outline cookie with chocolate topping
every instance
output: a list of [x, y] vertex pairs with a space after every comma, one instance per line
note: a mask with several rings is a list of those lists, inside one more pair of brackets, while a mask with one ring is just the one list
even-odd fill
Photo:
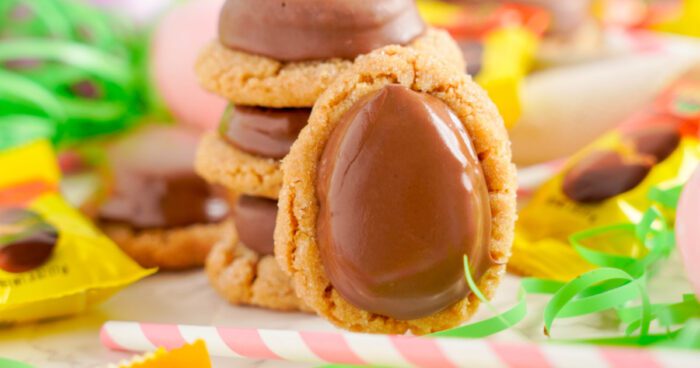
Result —
[[98, 223], [105, 233], [131, 257], [144, 267], [157, 267], [174, 270], [202, 266], [211, 248], [223, 239], [230, 238], [229, 233], [233, 231], [233, 224], [229, 217], [229, 194], [222, 189], [213, 187], [194, 173], [193, 162], [197, 141], [196, 135], [184, 129], [152, 126], [143, 129], [113, 144], [108, 150], [108, 158], [114, 179], [107, 199], [100, 207], [98, 213]]
[[242, 195], [238, 199], [233, 207], [234, 221], [237, 232], [232, 232], [230, 237], [216, 245], [207, 259], [206, 270], [212, 286], [228, 301], [233, 304], [245, 304], [286, 311], [300, 310], [309, 311], [308, 307], [298, 298], [287, 275], [282, 272], [273, 255], [273, 234], [277, 211], [277, 200]]
[[485, 93], [466, 75], [448, 66], [432, 55], [397, 46], [389, 46], [357, 59], [353, 68], [340, 76], [317, 101], [309, 120], [282, 165], [283, 177], [275, 235], [275, 255], [283, 270], [292, 277], [297, 293], [307, 305], [334, 324], [354, 331], [425, 334], [459, 325], [475, 312], [479, 302], [465, 281], [462, 257], [468, 255], [470, 271], [481, 291], [489, 298], [493, 294], [509, 258], [514, 229], [516, 180], [507, 133], [496, 108]]
[[305, 126], [312, 109], [306, 108], [292, 108], [278, 109], [243, 106], [230, 106], [223, 115], [218, 132], [207, 133], [200, 142], [195, 165], [198, 173], [209, 182], [219, 184], [236, 192], [276, 199], [281, 185], [282, 178], [279, 160], [285, 156], [301, 130]]
[[226, 98], [235, 104], [274, 107], [310, 107], [337, 75], [351, 66], [354, 58], [380, 47], [397, 44], [432, 53], [463, 71], [464, 62], [458, 46], [446, 32], [428, 28], [420, 16], [413, 0], [373, 0], [353, 1], [331, 0], [277, 0], [273, 1], [227, 0], [221, 11], [219, 22], [219, 38], [203, 51], [196, 65], [196, 70], [202, 85], [207, 89]]

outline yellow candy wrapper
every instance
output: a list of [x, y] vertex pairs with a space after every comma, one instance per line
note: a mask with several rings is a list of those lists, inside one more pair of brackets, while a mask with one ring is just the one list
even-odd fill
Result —
[[516, 4], [492, 2], [471, 3], [456, 5], [433, 0], [419, 0], [417, 4], [421, 14], [431, 25], [445, 29], [455, 38], [462, 49], [467, 63], [468, 72], [474, 76], [476, 82], [484, 88], [498, 108], [508, 129], [514, 126], [522, 113], [520, 93], [522, 83], [530, 70], [541, 36], [550, 23], [550, 16], [544, 9]]
[[[583, 260], [570, 245], [569, 238], [572, 234], [588, 229], [604, 226], [639, 222], [645, 210], [651, 206], [650, 193], [652, 188], [673, 188], [683, 184], [690, 176], [700, 161], [700, 145], [698, 141], [698, 125], [700, 121], [700, 65], [673, 83], [652, 105], [634, 115], [616, 130], [606, 135], [571, 158], [560, 173], [544, 184], [520, 213], [512, 256], [509, 266], [511, 270], [521, 274], [566, 281], [595, 267]], [[596, 250], [632, 257], [641, 257], [648, 251], [644, 245], [630, 239], [630, 234], [622, 234], [614, 239], [593, 239], [586, 246]]]
[[100, 232], [85, 218], [62, 198], [59, 192], [60, 174], [52, 147], [48, 142], [38, 141], [23, 146], [0, 152], [0, 325], [7, 325], [80, 313], [93, 304], [101, 302], [123, 287], [154, 272], [143, 269], [121, 252], [119, 248]]
[[700, 37], [700, 3], [696, 0], [683, 0], [681, 10], [679, 14], [671, 19], [660, 22], [657, 24], [652, 25], [652, 29], [657, 31], [674, 33], [694, 37]]

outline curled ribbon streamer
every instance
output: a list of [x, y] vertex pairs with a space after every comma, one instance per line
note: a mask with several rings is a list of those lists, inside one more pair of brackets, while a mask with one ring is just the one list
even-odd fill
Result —
[[[572, 235], [570, 240], [575, 250], [587, 261], [599, 267], [565, 283], [559, 281], [535, 278], [522, 279], [516, 305], [493, 317], [467, 325], [436, 333], [430, 336], [462, 338], [479, 338], [489, 336], [512, 327], [522, 320], [527, 314], [526, 294], [548, 294], [552, 296], [545, 308], [543, 317], [545, 332], [549, 337], [556, 319], [586, 315], [614, 308], [622, 324], [626, 324], [626, 336], [602, 339], [550, 340], [554, 342], [644, 346], [653, 345], [700, 349], [700, 304], [693, 294], [685, 294], [681, 302], [669, 304], [652, 304], [646, 289], [646, 282], [654, 267], [669, 256], [675, 244], [674, 234], [662, 212], [655, 206], [651, 206], [637, 224], [622, 224], [586, 230]], [[628, 257], [594, 250], [584, 246], [584, 240], [619, 231], [627, 232], [632, 235], [646, 247], [648, 252], [640, 258]], [[681, 185], [666, 189], [652, 188], [649, 195], [653, 202], [671, 209], [675, 208]], [[467, 256], [464, 256], [465, 276], [471, 289], [477, 297], [491, 309], [495, 310], [479, 290], [471, 275]], [[649, 334], [650, 326], [654, 320], [667, 331], [663, 334]], [[641, 305], [629, 305], [636, 300], [641, 300]], [[638, 329], [640, 334], [631, 336]], [[678, 325], [684, 326], [673, 330]]]

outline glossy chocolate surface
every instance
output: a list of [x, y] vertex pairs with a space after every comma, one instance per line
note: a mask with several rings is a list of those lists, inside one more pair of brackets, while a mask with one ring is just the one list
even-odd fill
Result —
[[477, 281], [492, 263], [488, 253], [491, 219], [487, 188], [480, 164], [469, 137], [457, 116], [444, 102], [432, 96], [416, 92], [399, 85], [390, 85], [361, 99], [341, 119], [331, 135], [320, 159], [316, 186], [319, 209], [317, 221], [317, 237], [325, 272], [334, 288], [350, 303], [361, 309], [402, 320], [424, 317], [440, 311], [465, 297], [470, 290], [465, 281], [462, 259], [465, 254], [469, 256], [474, 277]]
[[220, 133], [225, 140], [242, 151], [255, 155], [269, 158], [280, 159], [286, 156], [301, 130], [307, 123], [311, 109], [301, 108], [292, 108], [278, 109], [242, 106], [229, 106], [222, 118], [220, 126]]
[[224, 219], [228, 213], [228, 203], [215, 190], [193, 172], [150, 173], [127, 171], [115, 172], [115, 185], [111, 198], [101, 207], [99, 216], [100, 220], [127, 224], [137, 229], [182, 227], [197, 224], [215, 223]]
[[319, 59], [340, 58], [351, 59], [377, 48], [391, 44], [407, 44], [425, 31], [425, 25], [420, 16], [413, 0], [227, 0], [221, 11], [219, 22], [219, 38], [221, 43], [227, 47], [284, 61], [298, 61]]
[[277, 210], [277, 201], [265, 198], [248, 196], [243, 196], [239, 197], [234, 208], [234, 221], [240, 239], [243, 244], [260, 255], [272, 255], [274, 247], [273, 235], [276, 222]]

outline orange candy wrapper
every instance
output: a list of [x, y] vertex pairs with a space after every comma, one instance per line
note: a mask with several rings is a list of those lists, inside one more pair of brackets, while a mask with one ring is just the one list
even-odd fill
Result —
[[206, 345], [202, 340], [198, 340], [193, 343], [168, 351], [162, 347], [151, 353], [134, 357], [130, 361], [117, 364], [110, 365], [109, 368], [209, 368], [212, 366]]
[[[604, 136], [571, 158], [562, 171], [544, 184], [521, 212], [517, 223], [513, 255], [509, 264], [510, 269], [521, 274], [560, 280], [568, 280], [595, 267], [579, 256], [569, 243], [569, 235], [588, 229], [610, 225], [638, 222], [646, 209], [652, 205], [649, 196], [651, 188], [669, 189], [685, 183], [700, 162], [700, 144], [698, 140], [698, 125], [700, 121], [700, 64], [674, 82], [649, 106], [631, 117], [617, 129]], [[597, 239], [586, 246], [596, 250], [632, 257], [643, 256], [647, 250], [645, 246], [622, 234], [614, 239], [608, 234], [606, 239]]]
[[93, 304], [101, 302], [123, 287], [154, 272], [142, 268], [130, 259], [110, 240], [96, 229], [91, 222], [66, 202], [59, 193], [60, 173], [52, 147], [48, 142], [39, 141], [0, 152], [0, 233], [0, 326], [52, 318], [80, 313]]

